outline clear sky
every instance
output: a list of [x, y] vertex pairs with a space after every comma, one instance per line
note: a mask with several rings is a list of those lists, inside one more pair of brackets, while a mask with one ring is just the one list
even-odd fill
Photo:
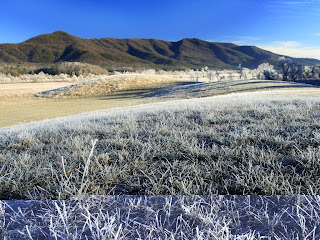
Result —
[[0, 29], [0, 43], [17, 43], [40, 34], [62, 30], [79, 37], [90, 38], [112, 37], [117, 38], [152, 38], [175, 41], [185, 38], [198, 38], [209, 41], [232, 42], [241, 45], [255, 45], [275, 52], [297, 57], [311, 57], [320, 59], [320, 0], [1, 0]]

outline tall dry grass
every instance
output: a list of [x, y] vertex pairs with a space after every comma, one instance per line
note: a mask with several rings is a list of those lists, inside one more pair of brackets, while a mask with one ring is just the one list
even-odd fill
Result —
[[128, 90], [132, 91], [137, 90], [143, 90], [155, 88], [162, 88], [169, 84], [179, 83], [184, 81], [180, 78], [177, 78], [173, 76], [161, 75], [155, 75], [133, 74], [120, 74], [122, 75], [104, 76], [100, 76], [90, 80], [74, 84], [63, 88], [55, 89], [50, 90], [38, 93], [36, 96], [41, 97], [53, 98], [66, 97], [85, 97], [100, 96], [104, 96], [111, 93]]

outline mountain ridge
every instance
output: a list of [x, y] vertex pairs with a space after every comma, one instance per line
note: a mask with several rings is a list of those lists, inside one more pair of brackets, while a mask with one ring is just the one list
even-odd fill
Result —
[[[255, 46], [240, 46], [232, 43], [210, 42], [195, 38], [187, 38], [174, 42], [156, 39], [130, 38], [119, 39], [115, 38], [94, 38], [90, 39], [80, 38], [62, 31], [57, 31], [53, 33], [39, 35], [17, 44], [0, 44], [0, 62], [11, 63], [51, 63], [68, 61], [69, 62], [82, 62], [111, 67], [156, 68], [199, 68], [207, 66], [214, 69], [229, 68], [235, 68], [240, 64], [245, 67], [251, 68], [255, 68], [262, 63], [275, 64], [280, 55], [259, 48]], [[292, 58], [297, 62], [305, 65], [320, 64], [320, 60], [304, 58]]]

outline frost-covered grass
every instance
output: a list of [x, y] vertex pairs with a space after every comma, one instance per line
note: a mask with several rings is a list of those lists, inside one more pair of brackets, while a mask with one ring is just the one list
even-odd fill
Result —
[[267, 90], [272, 91], [287, 90], [282, 93], [286, 94], [290, 92], [288, 90], [295, 90], [297, 96], [302, 96], [304, 91], [308, 93], [307, 96], [311, 96], [315, 92], [319, 97], [320, 95], [319, 87], [308, 84], [302, 83], [291, 82], [287, 82], [276, 80], [223, 80], [215, 82], [205, 83], [190, 82], [190, 84], [163, 89], [156, 91], [146, 95], [146, 97], [151, 97], [165, 99], [186, 99], [195, 98], [210, 97], [214, 96], [234, 93], [247, 92], [258, 92]]
[[89, 74], [85, 76], [79, 75], [81, 76], [77, 76], [75, 75], [71, 76], [66, 74], [52, 75], [46, 74], [42, 72], [37, 74], [24, 74], [19, 76], [15, 76], [4, 74], [0, 72], [0, 84], [24, 83], [35, 83], [56, 82], [68, 82], [72, 83], [84, 81], [87, 81], [94, 78], [100, 77], [106, 77], [109, 75], [101, 75]]
[[49, 201], [45, 202], [33, 201], [2, 201], [1, 205], [4, 212], [0, 235], [5, 239], [100, 239], [193, 239], [242, 240], [265, 239], [319, 239], [320, 235], [319, 225], [320, 217], [320, 196], [223, 196], [92, 196], [70, 201]]
[[235, 94], [235, 95], [170, 102], [97, 112], [13, 127], [0, 129], [0, 195], [2, 199], [55, 199], [66, 200], [82, 195], [161, 195], [262, 194], [319, 194], [320, 180], [320, 102], [319, 98], [298, 97], [294, 98], [266, 96], [259, 98], [259, 94]]

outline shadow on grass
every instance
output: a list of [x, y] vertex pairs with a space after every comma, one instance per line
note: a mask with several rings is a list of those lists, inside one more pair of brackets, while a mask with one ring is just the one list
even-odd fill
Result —
[[121, 91], [110, 94], [103, 96], [100, 97], [101, 100], [110, 100], [129, 99], [134, 99], [149, 98], [157, 95], [160, 93], [165, 92], [169, 92], [173, 89], [180, 87], [192, 85], [199, 84], [199, 82], [183, 81], [185, 82], [177, 82], [166, 84], [165, 85], [160, 87], [144, 88], [140, 88]]
[[298, 80], [297, 83], [301, 83], [314, 85], [320, 87], [320, 80]]
[[[232, 93], [237, 93], [249, 91], [270, 90], [275, 90], [293, 88], [319, 88], [320, 86], [313, 85], [302, 83], [291, 82], [277, 81], [268, 81], [264, 80], [258, 81], [249, 81], [235, 80], [233, 81], [224, 81], [208, 83], [201, 83], [189, 85], [182, 86], [178, 86], [164, 89], [158, 89], [158, 90], [144, 95], [144, 97], [157, 97], [166, 98], [179, 97], [188, 98], [207, 97]], [[269, 83], [274, 83], [274, 86], [265, 86]], [[275, 85], [279, 83], [284, 85]], [[243, 89], [236, 89], [240, 87]], [[263, 86], [259, 86], [260, 83]]]

